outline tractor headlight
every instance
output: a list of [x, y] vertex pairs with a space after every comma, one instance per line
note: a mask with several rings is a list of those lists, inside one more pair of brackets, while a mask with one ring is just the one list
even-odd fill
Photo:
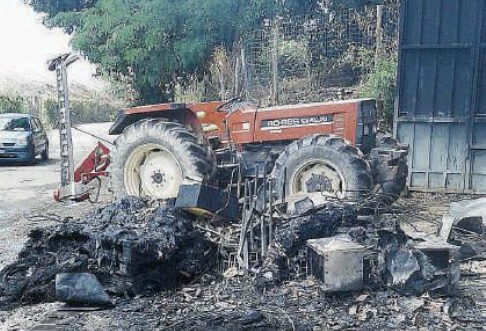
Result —
[[22, 146], [27, 146], [29, 141], [28, 136], [20, 136], [18, 137], [17, 138], [16, 144]]

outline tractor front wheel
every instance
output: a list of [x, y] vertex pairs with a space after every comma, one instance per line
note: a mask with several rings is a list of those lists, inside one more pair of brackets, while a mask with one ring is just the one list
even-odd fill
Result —
[[126, 128], [115, 142], [116, 147], [111, 156], [111, 187], [116, 197], [127, 195], [144, 196], [156, 199], [163, 199], [176, 197], [182, 184], [200, 182], [210, 179], [213, 173], [213, 160], [211, 155], [204, 146], [199, 143], [197, 137], [190, 131], [178, 123], [154, 119], [146, 119], [138, 122]]

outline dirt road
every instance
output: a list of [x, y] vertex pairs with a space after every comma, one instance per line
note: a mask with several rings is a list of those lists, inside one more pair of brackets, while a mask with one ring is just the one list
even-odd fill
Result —
[[55, 158], [47, 161], [40, 161], [36, 166], [0, 166], [0, 219], [4, 219], [9, 217], [16, 213], [22, 212], [36, 204], [47, 202], [52, 196], [52, 192], [59, 180], [59, 172], [58, 159]]

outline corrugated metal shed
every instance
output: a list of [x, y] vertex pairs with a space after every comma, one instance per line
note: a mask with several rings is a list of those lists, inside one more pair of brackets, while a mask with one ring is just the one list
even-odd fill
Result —
[[486, 0], [403, 0], [401, 7], [400, 45], [399, 49], [398, 94], [395, 121], [395, 134], [401, 142], [409, 144], [409, 186], [412, 190], [466, 193], [486, 193]]

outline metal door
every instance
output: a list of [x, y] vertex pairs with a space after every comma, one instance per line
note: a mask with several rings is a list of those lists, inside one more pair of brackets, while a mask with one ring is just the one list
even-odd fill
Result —
[[413, 190], [467, 193], [486, 193], [486, 23], [486, 11], [485, 0], [404, 0], [401, 6], [401, 15], [398, 82], [398, 94], [395, 121], [395, 133], [398, 139], [410, 145], [408, 186]]

